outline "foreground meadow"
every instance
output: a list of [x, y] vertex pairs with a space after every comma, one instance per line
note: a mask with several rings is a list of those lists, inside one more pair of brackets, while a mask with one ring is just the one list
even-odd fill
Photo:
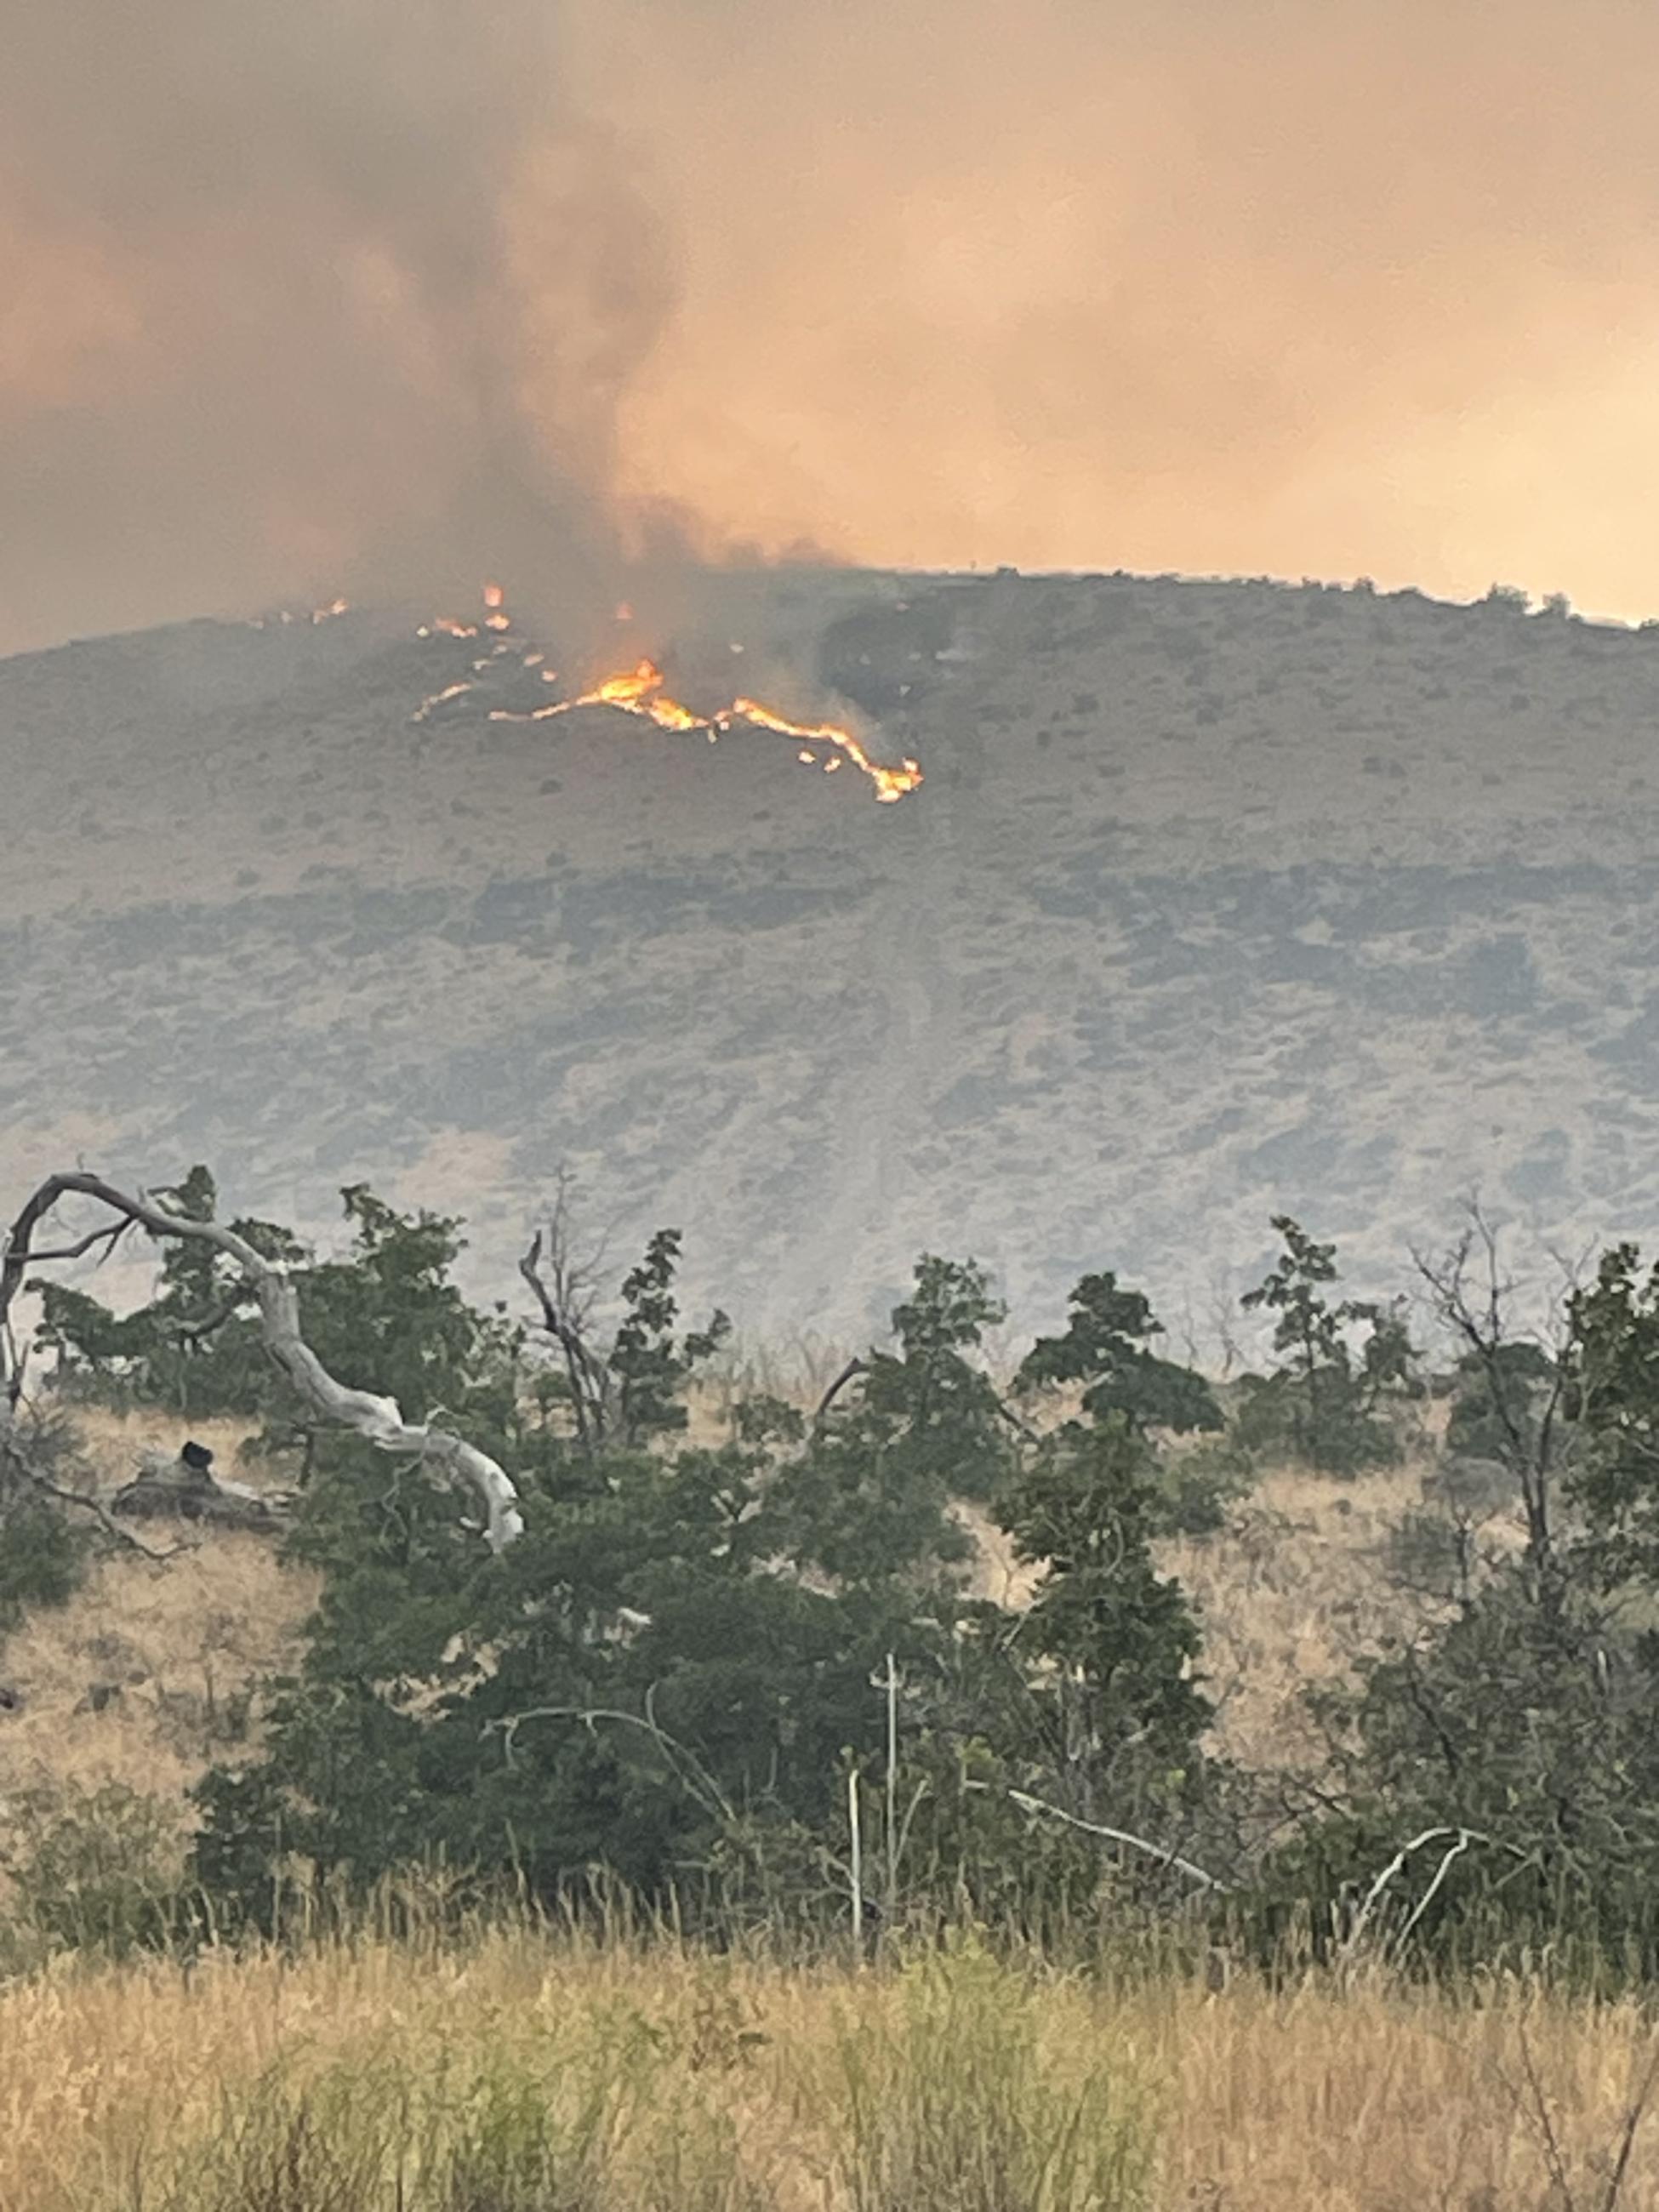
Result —
[[1443, 1997], [1371, 1981], [1272, 1989], [1247, 1978], [1217, 1990], [1181, 1978], [1083, 1977], [1000, 1963], [968, 1940], [891, 1966], [792, 1966], [574, 1939], [520, 1926], [481, 1932], [461, 1944], [353, 1940], [300, 1952], [96, 1967], [65, 1960], [0, 1990], [0, 2205], [13, 2212], [1115, 2212], [1115, 2208], [1205, 2208], [1205, 2212], [1521, 2212], [1659, 2206], [1659, 2118], [1631, 2127], [1659, 2041], [1637, 2007], [1589, 2008], [1509, 1982]]

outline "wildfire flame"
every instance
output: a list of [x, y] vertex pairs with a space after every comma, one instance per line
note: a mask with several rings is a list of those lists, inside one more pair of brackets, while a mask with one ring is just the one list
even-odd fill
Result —
[[[919, 763], [907, 757], [896, 767], [877, 763], [853, 732], [836, 724], [794, 722], [755, 699], [742, 696], [711, 715], [700, 714], [665, 692], [664, 672], [647, 657], [571, 698], [531, 709], [491, 708], [488, 719], [499, 724], [544, 722], [584, 708], [606, 708], [641, 718], [674, 733], [704, 732], [711, 743], [739, 722], [795, 741], [800, 763], [835, 774], [849, 762], [871, 781], [878, 803], [892, 805], [920, 787], [924, 779]], [[490, 581], [483, 586], [484, 628], [500, 634], [512, 628], [501, 586]], [[438, 707], [475, 689], [470, 681], [450, 685], [423, 700], [411, 719], [423, 722]], [[422, 637], [440, 634], [460, 639], [477, 638], [479, 628], [441, 617], [416, 632]], [[545, 655], [538, 653], [521, 655], [522, 666], [538, 666], [542, 682], [556, 682], [556, 671], [540, 665]], [[488, 657], [471, 664], [475, 673], [488, 667], [495, 656], [510, 649], [499, 641]], [[632, 619], [632, 609], [617, 608], [618, 621]]]
[[787, 720], [752, 699], [740, 697], [734, 702], [732, 713], [757, 726], [786, 736], [838, 747], [840, 752], [823, 763], [827, 773], [836, 769], [844, 757], [872, 780], [878, 803], [895, 803], [920, 787], [924, 779], [918, 762], [906, 757], [896, 769], [874, 763], [857, 738], [837, 725], [800, 725]]
[[[277, 611], [274, 619], [283, 626], [291, 626], [298, 621], [307, 620], [314, 627], [351, 611], [351, 603], [343, 597], [337, 597], [330, 602], [310, 610], [308, 616], [296, 615], [293, 610], [286, 608]], [[261, 616], [249, 618], [246, 626], [263, 630], [268, 627], [268, 617]]]
[[423, 700], [411, 716], [411, 720], [417, 723], [425, 721], [434, 709], [451, 700], [471, 691], [474, 687], [471, 682], [461, 682], [451, 685]]

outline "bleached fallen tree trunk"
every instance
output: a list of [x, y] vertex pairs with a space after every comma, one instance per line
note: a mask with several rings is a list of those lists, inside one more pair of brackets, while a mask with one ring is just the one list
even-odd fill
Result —
[[[523, 1533], [523, 1522], [514, 1482], [493, 1457], [449, 1431], [406, 1421], [395, 1399], [345, 1387], [331, 1375], [302, 1336], [296, 1291], [286, 1267], [265, 1257], [228, 1226], [175, 1215], [145, 1198], [125, 1193], [96, 1175], [78, 1171], [52, 1176], [40, 1185], [17, 1217], [0, 1258], [0, 1437], [13, 1422], [21, 1391], [22, 1363], [11, 1327], [11, 1310], [29, 1266], [79, 1257], [101, 1243], [111, 1247], [134, 1224], [156, 1237], [204, 1242], [226, 1255], [255, 1295], [266, 1350], [309, 1406], [325, 1420], [355, 1431], [380, 1449], [433, 1465], [472, 1490], [484, 1511], [486, 1540], [498, 1553]], [[72, 1245], [57, 1249], [35, 1249], [35, 1233], [62, 1199], [73, 1195], [90, 1199], [117, 1218]]]

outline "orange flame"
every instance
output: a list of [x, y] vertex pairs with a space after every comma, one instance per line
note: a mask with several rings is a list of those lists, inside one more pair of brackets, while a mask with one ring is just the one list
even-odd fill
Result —
[[[584, 708], [605, 707], [631, 714], [676, 733], [703, 731], [714, 743], [738, 720], [797, 742], [799, 762], [832, 774], [849, 762], [871, 781], [878, 803], [893, 804], [920, 787], [924, 779], [919, 763], [907, 757], [896, 767], [877, 763], [854, 732], [838, 725], [795, 723], [752, 698], [741, 696], [712, 715], [702, 715], [666, 693], [663, 672], [648, 657], [574, 697], [528, 710], [490, 708], [488, 720], [498, 723], [544, 722]], [[483, 588], [485, 628], [500, 632], [512, 628], [501, 586], [487, 581]], [[434, 631], [458, 638], [477, 638], [479, 628], [442, 617], [417, 633], [424, 636]], [[460, 683], [429, 696], [412, 719], [423, 721], [438, 706], [474, 688]], [[556, 671], [539, 665], [544, 657], [538, 653], [523, 655], [523, 666], [538, 666], [542, 682], [556, 682]], [[475, 672], [485, 668], [495, 653], [507, 649], [498, 643], [491, 655], [472, 664]], [[624, 604], [617, 608], [617, 621], [631, 620], [632, 610]], [[808, 748], [830, 747], [828, 757]]]
[[440, 706], [453, 699], [471, 691], [474, 687], [470, 682], [460, 682], [451, 685], [423, 700], [411, 717], [412, 722], [423, 722]]
[[733, 702], [732, 714], [776, 734], [833, 745], [873, 781], [878, 803], [892, 804], [920, 787], [924, 779], [918, 762], [906, 757], [896, 769], [876, 763], [853, 733], [834, 724], [802, 725], [787, 720], [752, 699], [740, 697]]

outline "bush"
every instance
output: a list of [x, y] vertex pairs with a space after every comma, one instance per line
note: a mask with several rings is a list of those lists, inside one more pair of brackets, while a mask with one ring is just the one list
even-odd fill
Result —
[[52, 1948], [87, 1949], [117, 1958], [169, 1944], [188, 1922], [180, 1882], [181, 1843], [178, 1816], [170, 1808], [118, 1782], [88, 1791], [72, 1786], [26, 1794], [11, 1802], [14, 1840], [8, 1870], [15, 1885], [18, 1931]]
[[58, 1505], [38, 1488], [32, 1478], [43, 1477], [61, 1481], [77, 1448], [75, 1432], [64, 1419], [30, 1418], [11, 1433], [0, 1459], [0, 1637], [15, 1629], [28, 1607], [63, 1605], [80, 1584], [88, 1549], [87, 1532], [72, 1526]]

